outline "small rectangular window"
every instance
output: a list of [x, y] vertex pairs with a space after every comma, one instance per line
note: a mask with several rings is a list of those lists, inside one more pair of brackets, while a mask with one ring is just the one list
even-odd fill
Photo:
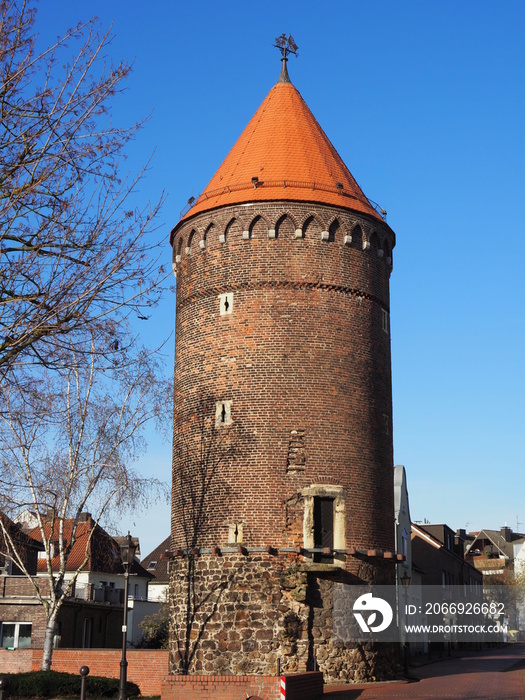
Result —
[[232, 421], [231, 416], [231, 403], [233, 402], [229, 401], [220, 401], [216, 403], [216, 410], [215, 423], [216, 427], [222, 427], [220, 426], [230, 425]]
[[387, 311], [383, 309], [382, 310], [382, 329], [385, 333], [389, 334], [389, 315]]
[[218, 295], [220, 307], [220, 316], [231, 314], [233, 309], [233, 293], [231, 292], [229, 293], [225, 293]]
[[93, 618], [85, 618], [83, 623], [82, 646], [84, 648], [91, 648], [92, 637], [93, 623]]
[[408, 537], [407, 535], [404, 531], [402, 534], [402, 552], [401, 552], [405, 558], [408, 556]]
[[[327, 548], [333, 551], [334, 545], [334, 499], [327, 497], [314, 497], [314, 548]], [[329, 563], [333, 563], [333, 556], [330, 550], [330, 554], [314, 553], [314, 562]]]
[[238, 544], [243, 542], [243, 527], [242, 523], [236, 522], [228, 524], [228, 544]]

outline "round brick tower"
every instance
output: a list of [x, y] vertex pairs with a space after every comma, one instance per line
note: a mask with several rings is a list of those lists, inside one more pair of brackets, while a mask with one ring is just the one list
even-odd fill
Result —
[[392, 415], [389, 304], [389, 284], [395, 235], [357, 184], [288, 77], [285, 58], [281, 75], [200, 197], [171, 232], [177, 288], [172, 533], [172, 603], [171, 672], [274, 674], [278, 658], [283, 670], [322, 669], [326, 678], [351, 680], [369, 675], [387, 675], [373, 649], [367, 651], [366, 671], [362, 671], [362, 653], [347, 648], [334, 659], [330, 629], [331, 593], [334, 581], [392, 583], [394, 541]]

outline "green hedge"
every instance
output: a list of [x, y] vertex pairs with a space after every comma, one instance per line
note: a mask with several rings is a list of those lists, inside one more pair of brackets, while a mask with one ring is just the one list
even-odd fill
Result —
[[[7, 690], [8, 696], [27, 697], [42, 697], [73, 696], [80, 697], [81, 678], [80, 674], [71, 674], [63, 672], [49, 671], [36, 671], [18, 674], [0, 674], [9, 680], [9, 686]], [[119, 686], [119, 679], [93, 676], [87, 676], [87, 693], [88, 697], [107, 698], [118, 696]], [[137, 684], [127, 681], [127, 696], [139, 696], [140, 692]]]

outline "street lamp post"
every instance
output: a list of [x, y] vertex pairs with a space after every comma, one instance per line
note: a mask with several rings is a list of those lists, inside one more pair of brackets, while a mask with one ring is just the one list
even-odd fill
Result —
[[128, 605], [129, 581], [130, 569], [134, 559], [136, 547], [129, 532], [120, 546], [121, 551], [121, 555], [124, 571], [124, 604], [122, 634], [122, 654], [120, 666], [119, 700], [127, 700], [127, 666], [128, 664], [126, 656], [127, 642], [127, 627]]

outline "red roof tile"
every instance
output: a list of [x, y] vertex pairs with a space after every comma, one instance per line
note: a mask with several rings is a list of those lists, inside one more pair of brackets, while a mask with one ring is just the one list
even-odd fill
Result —
[[[66, 571], [76, 570], [82, 563], [87, 554], [87, 559], [86, 570], [92, 570], [94, 563], [92, 560], [93, 551], [93, 537], [97, 538], [97, 534], [96, 529], [90, 542], [89, 535], [93, 527], [97, 528], [90, 516], [86, 521], [78, 523], [76, 533], [75, 542], [69, 555], [66, 564]], [[51, 538], [51, 524], [48, 522], [44, 524], [44, 531], [46, 538], [54, 539], [58, 540], [59, 534], [59, 522], [55, 521], [53, 533]], [[65, 542], [69, 542], [72, 535], [73, 523], [73, 519], [65, 519], [63, 523], [63, 534]], [[38, 541], [42, 541], [42, 536], [38, 526], [28, 533]], [[46, 563], [45, 559], [39, 559], [38, 564], [38, 571], [42, 572], [46, 571]], [[52, 568], [56, 571], [59, 567], [59, 554], [52, 559]]]
[[[105, 530], [95, 523], [89, 515], [86, 520], [79, 521], [77, 527], [75, 541], [66, 562], [66, 571], [75, 571], [81, 566], [87, 556], [87, 562], [83, 570], [118, 574], [123, 573], [123, 569], [119, 545]], [[63, 532], [66, 544], [71, 539], [74, 519], [65, 519]], [[135, 560], [130, 568], [131, 573], [152, 578], [150, 574]], [[39, 542], [43, 542], [40, 530], [37, 526], [27, 534]], [[46, 571], [46, 559], [39, 559], [37, 565], [37, 571], [41, 573]], [[59, 554], [51, 559], [52, 570], [59, 570], [60, 563]], [[51, 525], [48, 521], [44, 526], [45, 537], [49, 539], [51, 532]], [[52, 539], [58, 539], [59, 524], [56, 520]], [[93, 532], [90, 540], [89, 536], [91, 531]]]
[[[279, 81], [271, 90], [203, 192], [186, 214], [185, 219], [201, 212], [228, 205], [254, 201], [289, 200], [335, 205], [368, 214], [376, 218], [381, 218], [366, 197], [295, 87], [289, 82], [285, 69]], [[254, 185], [253, 178], [258, 178], [258, 182]]]

